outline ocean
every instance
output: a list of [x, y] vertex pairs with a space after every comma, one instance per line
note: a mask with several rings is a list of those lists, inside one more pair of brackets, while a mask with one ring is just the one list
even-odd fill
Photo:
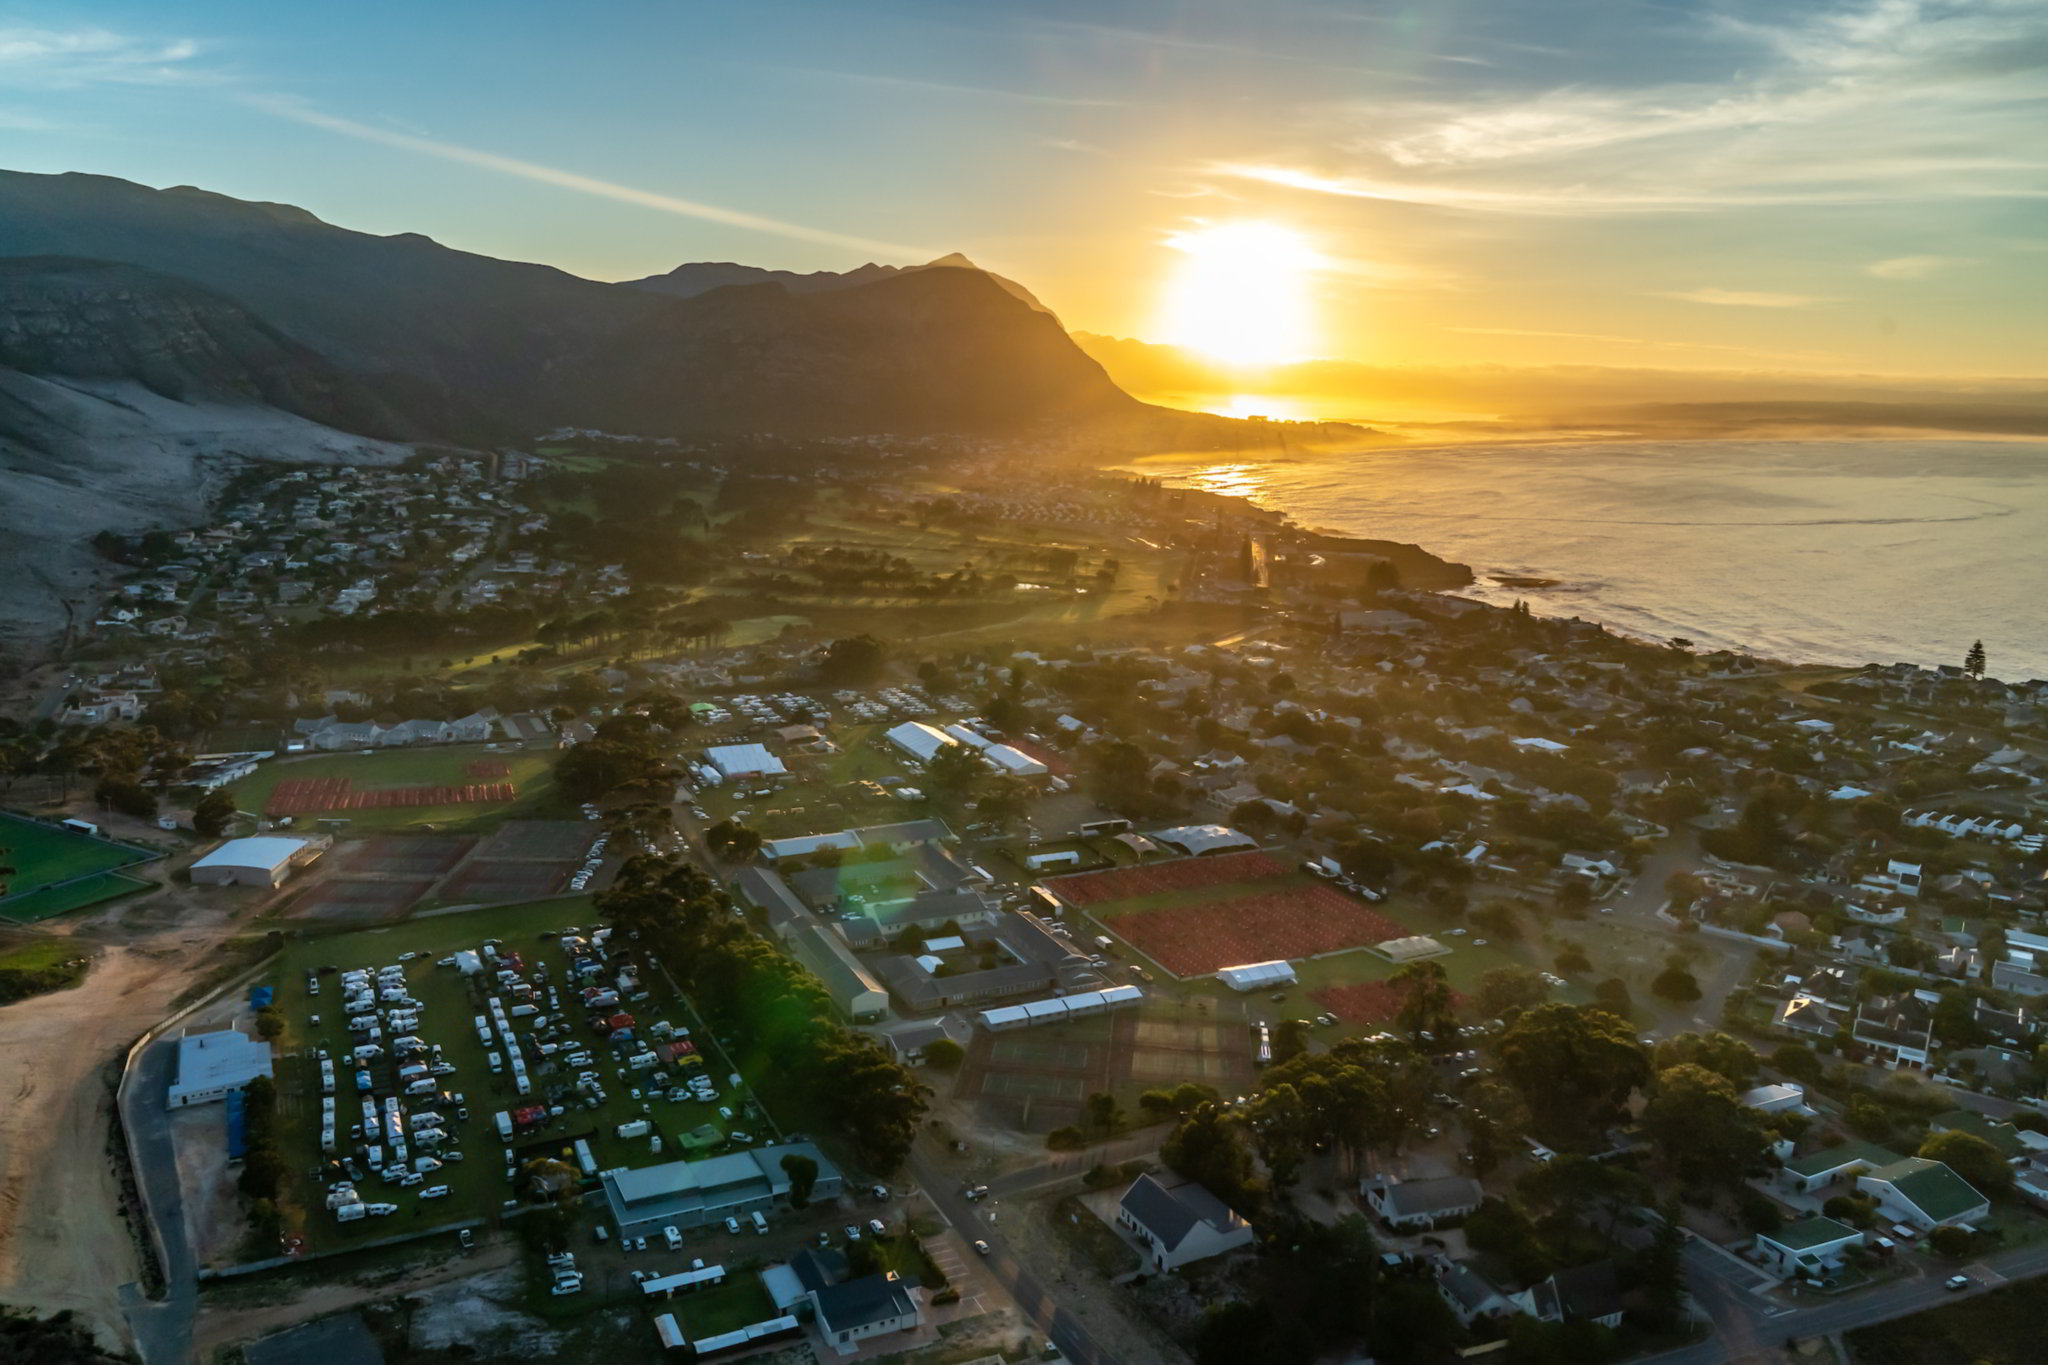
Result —
[[[1973, 639], [1984, 640], [1992, 674], [2012, 680], [2048, 677], [2048, 442], [1918, 439], [1881, 441], [1662, 441], [1471, 445], [1330, 452], [1262, 462], [1147, 461], [1132, 467], [1174, 483], [1247, 496], [1319, 530], [1404, 541], [1471, 566], [1480, 581], [1465, 594], [1501, 604], [1524, 598], [1539, 615], [1585, 617], [1640, 637], [1689, 639], [1702, 648], [1728, 647], [1790, 662], [1960, 664]], [[1500, 576], [1550, 580], [1552, 587], [1512, 587], [1493, 581]]]

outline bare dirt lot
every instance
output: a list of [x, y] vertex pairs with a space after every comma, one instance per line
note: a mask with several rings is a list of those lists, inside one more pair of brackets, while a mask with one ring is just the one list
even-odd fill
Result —
[[114, 1105], [109, 1070], [143, 1032], [166, 1016], [185, 986], [217, 960], [215, 951], [232, 927], [232, 911], [173, 889], [58, 928], [58, 932], [97, 949], [97, 960], [80, 986], [0, 1008], [0, 1284], [8, 1301], [47, 1312], [71, 1309], [110, 1347], [126, 1343], [117, 1290], [141, 1271], [129, 1226], [120, 1214], [120, 1182], [110, 1146]]

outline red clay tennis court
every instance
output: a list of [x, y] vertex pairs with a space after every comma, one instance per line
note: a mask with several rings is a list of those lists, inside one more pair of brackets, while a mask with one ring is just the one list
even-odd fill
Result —
[[276, 784], [265, 807], [268, 815], [300, 814], [325, 811], [381, 809], [476, 804], [508, 803], [516, 800], [516, 789], [511, 782], [478, 783], [459, 786], [393, 787], [357, 790], [349, 778], [323, 778], [315, 779], [287, 779]]
[[1116, 933], [1149, 957], [1182, 978], [1207, 975], [1228, 966], [1280, 959], [1300, 959], [1402, 937], [1409, 931], [1362, 903], [1325, 886], [1309, 886], [1116, 915], [1109, 923]]
[[1081, 906], [1278, 878], [1288, 875], [1288, 868], [1263, 852], [1251, 851], [1207, 857], [1191, 858], [1147, 866], [1136, 866], [1056, 878], [1048, 884], [1064, 901]]

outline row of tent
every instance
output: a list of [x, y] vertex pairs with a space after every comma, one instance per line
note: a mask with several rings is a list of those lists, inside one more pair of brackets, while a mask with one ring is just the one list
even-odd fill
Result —
[[982, 1027], [995, 1031], [1052, 1023], [1139, 1003], [1144, 998], [1138, 986], [1122, 985], [1098, 991], [1043, 999], [980, 1011], [978, 1018]]

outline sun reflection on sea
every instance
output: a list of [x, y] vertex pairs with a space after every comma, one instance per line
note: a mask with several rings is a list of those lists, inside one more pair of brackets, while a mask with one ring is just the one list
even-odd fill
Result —
[[1267, 472], [1261, 464], [1234, 463], [1214, 466], [1192, 471], [1184, 481], [1187, 487], [1222, 495], [1255, 499], [1265, 492], [1267, 487]]

